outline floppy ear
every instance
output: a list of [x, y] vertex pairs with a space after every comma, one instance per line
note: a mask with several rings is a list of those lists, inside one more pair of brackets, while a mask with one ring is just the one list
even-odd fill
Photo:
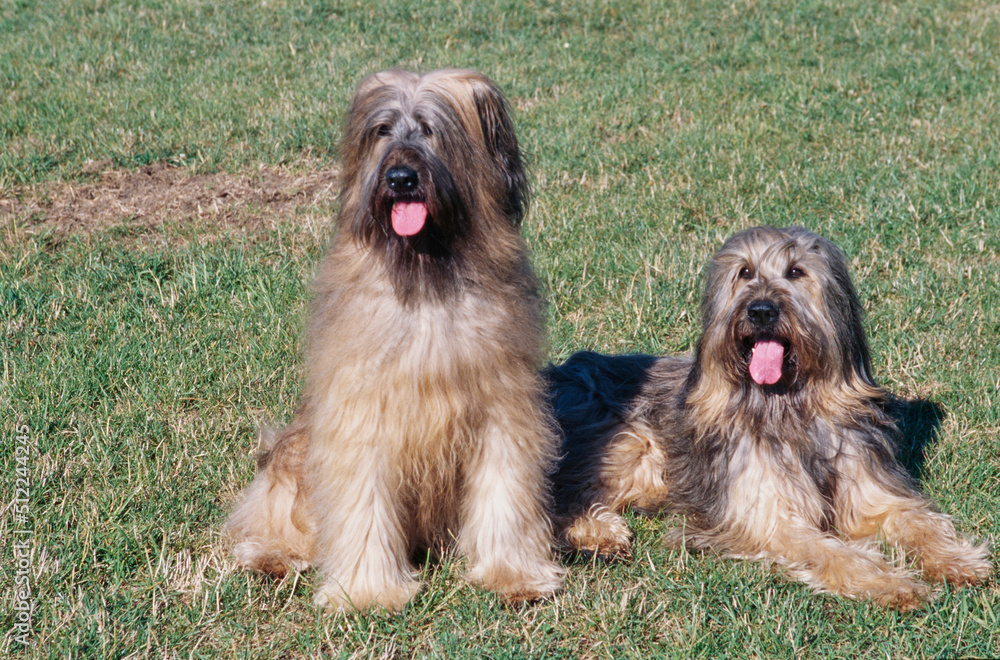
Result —
[[838, 325], [838, 340], [844, 351], [844, 374], [852, 373], [868, 386], [878, 387], [874, 377], [869, 348], [863, 324], [863, 309], [852, 281], [845, 255], [835, 244], [827, 239], [816, 236], [815, 249], [823, 255], [827, 262], [830, 270], [830, 276], [835, 285], [826, 289], [825, 294], [827, 306], [833, 318], [840, 321]]
[[523, 218], [529, 193], [529, 186], [513, 124], [510, 118], [507, 104], [501, 92], [491, 81], [483, 77], [476, 86], [473, 95], [476, 110], [479, 117], [484, 141], [492, 157], [503, 174], [506, 184], [504, 207], [505, 214], [518, 226]]
[[845, 264], [842, 269], [834, 268], [834, 278], [842, 283], [846, 300], [846, 314], [847, 320], [844, 339], [850, 353], [850, 367], [862, 381], [871, 386], [877, 387], [873, 372], [869, 348], [863, 325], [863, 313], [861, 305]]

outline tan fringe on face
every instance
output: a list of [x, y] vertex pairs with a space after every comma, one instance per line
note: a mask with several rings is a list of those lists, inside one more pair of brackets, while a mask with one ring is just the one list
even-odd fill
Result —
[[[547, 480], [554, 461], [556, 437], [537, 370], [542, 356], [544, 312], [519, 230], [527, 201], [527, 184], [517, 143], [503, 97], [493, 83], [474, 71], [443, 70], [421, 75], [396, 70], [375, 74], [360, 84], [348, 116], [342, 149], [343, 185], [337, 236], [316, 280], [306, 356], [307, 382], [296, 420], [265, 443], [257, 475], [226, 527], [237, 540], [236, 555], [246, 568], [278, 573], [315, 565], [324, 577], [315, 601], [329, 608], [402, 608], [419, 589], [412, 557], [418, 551], [454, 546], [467, 559], [469, 579], [514, 601], [542, 597], [559, 589], [563, 572], [553, 558]], [[427, 204], [427, 224], [415, 235], [397, 235], [390, 217], [394, 204], [417, 201]], [[388, 183], [399, 167], [413, 174], [414, 188], [399, 192]]]
[[[711, 260], [702, 307], [703, 331], [693, 358], [576, 354], [564, 365], [547, 370], [554, 408], [565, 437], [564, 458], [555, 479], [560, 539], [569, 548], [606, 555], [628, 555], [631, 535], [618, 513], [628, 505], [650, 514], [664, 509], [684, 515], [684, 528], [671, 533], [673, 540], [734, 556], [772, 561], [815, 589], [906, 610], [920, 606], [929, 594], [913, 573], [893, 565], [877, 549], [883, 540], [915, 558], [925, 579], [958, 585], [975, 584], [992, 572], [986, 549], [957, 534], [950, 518], [938, 511], [918, 490], [896, 457], [898, 431], [886, 408], [894, 401], [874, 383], [859, 303], [842, 254], [831, 242], [803, 229], [758, 227], [733, 236]], [[750, 358], [761, 340], [783, 345], [780, 379], [759, 385], [750, 373]]]

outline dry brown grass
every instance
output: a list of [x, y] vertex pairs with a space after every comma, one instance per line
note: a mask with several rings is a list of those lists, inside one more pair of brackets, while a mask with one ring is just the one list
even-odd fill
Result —
[[271, 230], [281, 223], [327, 214], [337, 195], [337, 166], [310, 163], [288, 169], [261, 166], [254, 174], [199, 173], [161, 161], [132, 171], [112, 169], [107, 161], [90, 163], [81, 174], [90, 181], [55, 181], [41, 183], [15, 191], [10, 198], [0, 198], [0, 231], [9, 238], [49, 235], [57, 242], [78, 233], [92, 234], [122, 226], [132, 236], [162, 237], [161, 230], [168, 225], [171, 236], [182, 230], [197, 228], [199, 240], [226, 233], [254, 234]]

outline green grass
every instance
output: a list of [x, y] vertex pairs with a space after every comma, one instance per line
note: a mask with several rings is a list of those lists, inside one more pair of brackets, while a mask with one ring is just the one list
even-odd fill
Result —
[[[32, 657], [620, 657], [987, 657], [1000, 655], [1000, 591], [995, 580], [979, 588], [944, 591], [927, 609], [907, 616], [810, 592], [759, 565], [681, 553], [662, 546], [662, 521], [630, 518], [637, 535], [635, 562], [608, 565], [573, 562], [567, 588], [554, 600], [518, 610], [464, 584], [457, 559], [426, 567], [427, 588], [402, 615], [363, 614], [322, 617], [311, 606], [315, 575], [275, 582], [235, 571], [218, 530], [240, 488], [250, 481], [256, 425], [290, 417], [301, 382], [300, 338], [310, 278], [328, 234], [320, 221], [334, 204], [304, 206], [278, 228], [217, 230], [185, 216], [151, 227], [124, 216], [101, 231], [56, 231], [30, 204], [96, 182], [89, 160], [129, 170], [163, 159], [193, 171], [252, 176], [261, 165], [302, 170], [332, 160], [348, 95], [364, 73], [387, 67], [478, 67], [506, 88], [533, 171], [535, 197], [525, 229], [550, 301], [550, 343], [554, 360], [578, 350], [677, 352], [693, 347], [702, 266], [727, 235], [756, 223], [802, 224], [836, 241], [848, 255], [863, 302], [879, 380], [898, 393], [939, 403], [947, 413], [920, 472], [924, 489], [970, 533], [985, 539], [1000, 539], [1000, 14], [986, 2], [584, 2], [354, 2], [162, 0], [148, 3], [40, 1], [0, 2], [0, 214], [0, 258], [2, 480], [5, 506], [15, 499], [17, 426], [29, 426], [34, 647], [23, 649], [10, 634], [14, 610], [0, 611], [0, 651]], [[14, 602], [13, 541], [18, 526], [10, 507], [3, 511], [0, 599]]]

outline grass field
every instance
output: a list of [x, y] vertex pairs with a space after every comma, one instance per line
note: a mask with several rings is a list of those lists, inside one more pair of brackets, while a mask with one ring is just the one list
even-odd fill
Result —
[[[661, 543], [664, 522], [635, 517], [635, 561], [608, 565], [567, 558], [571, 571], [564, 591], [552, 600], [518, 610], [462, 582], [460, 561], [450, 559], [425, 567], [426, 588], [399, 617], [373, 613], [323, 617], [311, 605], [315, 574], [275, 582], [236, 571], [218, 528], [251, 475], [258, 423], [290, 418], [301, 382], [300, 340], [310, 279], [336, 212], [335, 149], [349, 93], [364, 74], [382, 68], [477, 67], [508, 92], [532, 171], [534, 198], [525, 229], [549, 301], [551, 354], [556, 361], [577, 350], [679, 352], [690, 350], [696, 335], [701, 268], [727, 235], [754, 224], [802, 224], [836, 241], [848, 255], [864, 306], [879, 381], [902, 395], [941, 406], [942, 422], [914, 468], [925, 490], [978, 539], [1000, 540], [1000, 10], [993, 2], [740, 1], [734, 2], [368, 1], [8, 0], [0, 1], [0, 394], [2, 479], [0, 653], [27, 657], [282, 658], [313, 657], [870, 657], [1000, 657], [1000, 586], [945, 590], [925, 610], [906, 615], [810, 592], [762, 566], [671, 550]], [[33, 592], [28, 648], [16, 638], [15, 586], [26, 580]], [[31, 553], [22, 564], [14, 554], [20, 541]]]

